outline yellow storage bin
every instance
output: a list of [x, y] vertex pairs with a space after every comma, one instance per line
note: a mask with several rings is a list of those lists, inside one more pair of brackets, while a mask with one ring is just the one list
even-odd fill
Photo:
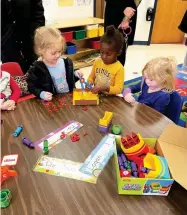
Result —
[[104, 35], [104, 27], [103, 26], [99, 26], [98, 30], [98, 34], [100, 37]]
[[87, 37], [90, 38], [98, 37], [98, 28], [94, 29], [87, 29]]

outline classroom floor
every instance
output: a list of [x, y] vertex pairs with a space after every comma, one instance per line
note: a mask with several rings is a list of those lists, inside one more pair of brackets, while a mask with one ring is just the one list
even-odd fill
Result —
[[[184, 57], [187, 50], [187, 46], [180, 44], [153, 44], [155, 45], [145, 46], [135, 45], [131, 46], [128, 48], [127, 57], [125, 68], [125, 80], [129, 80], [141, 76], [141, 71], [145, 64], [151, 59], [155, 57], [168, 56], [173, 56], [177, 59], [177, 64], [183, 63]], [[80, 70], [84, 73], [85, 79], [86, 79], [90, 73], [92, 67], [87, 67]], [[78, 81], [77, 83], [77, 87], [81, 87]]]

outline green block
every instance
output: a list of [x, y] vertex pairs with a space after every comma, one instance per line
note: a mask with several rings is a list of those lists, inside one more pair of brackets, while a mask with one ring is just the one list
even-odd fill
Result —
[[4, 208], [8, 207], [12, 198], [10, 191], [7, 189], [5, 189], [0, 192], [1, 194], [1, 200], [0, 205], [1, 203], [0, 207], [2, 208]]
[[79, 31], [74, 31], [73, 36], [75, 40], [80, 40], [85, 38], [86, 36], [86, 31], [84, 30], [77, 30]]
[[112, 133], [116, 135], [117, 135], [121, 134], [122, 130], [122, 127], [119, 125], [113, 125], [112, 128]]

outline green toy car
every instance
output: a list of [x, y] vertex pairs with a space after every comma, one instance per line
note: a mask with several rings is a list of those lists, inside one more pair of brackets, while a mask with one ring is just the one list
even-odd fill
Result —
[[117, 135], [121, 134], [122, 130], [122, 127], [119, 125], [113, 125], [112, 128], [112, 133], [116, 135]]

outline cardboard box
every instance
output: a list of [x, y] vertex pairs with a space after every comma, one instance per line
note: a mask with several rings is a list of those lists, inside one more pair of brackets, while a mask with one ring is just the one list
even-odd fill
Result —
[[187, 170], [186, 166], [187, 162], [187, 129], [178, 126], [174, 124], [170, 124], [163, 132], [158, 139], [152, 138], [144, 138], [145, 143], [150, 146], [152, 146], [157, 150], [157, 155], [165, 157], [168, 163], [169, 168], [172, 179], [156, 179], [140, 178], [126, 177], [120, 178], [120, 172], [117, 155], [117, 151], [120, 152], [120, 138], [116, 139], [116, 151], [114, 155], [115, 164], [117, 177], [118, 193], [128, 195], [150, 195], [167, 196], [175, 179], [178, 183], [186, 189], [187, 189]]

